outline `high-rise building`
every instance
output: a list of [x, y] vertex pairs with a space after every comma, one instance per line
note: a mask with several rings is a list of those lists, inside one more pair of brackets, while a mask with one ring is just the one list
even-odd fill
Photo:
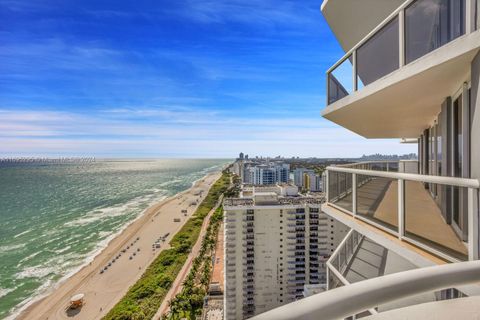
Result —
[[314, 191], [312, 192], [322, 191], [322, 180], [321, 176], [316, 174], [314, 170], [303, 168], [297, 168], [293, 170], [294, 184], [300, 188], [307, 191]]
[[[343, 1], [323, 0], [321, 11], [346, 54], [327, 71], [327, 105], [321, 114], [326, 118], [366, 138], [392, 138], [407, 141], [416, 140], [418, 144], [418, 161], [366, 162], [326, 168], [325, 179], [326, 203], [322, 205], [322, 211], [332, 218], [348, 226], [351, 230], [327, 262], [328, 290], [300, 301], [292, 308], [287, 305], [264, 314], [257, 319], [291, 319], [304, 318], [341, 319], [360, 314], [364, 316], [374, 315], [374, 319], [473, 319], [478, 316], [479, 293], [478, 276], [480, 272], [479, 248], [480, 108], [480, 0], [435, 0]], [[462, 298], [449, 301], [443, 299]]]
[[314, 172], [306, 172], [304, 173], [303, 182], [303, 187], [304, 189], [309, 191], [316, 192], [321, 191], [322, 187], [322, 178]]
[[225, 244], [225, 319], [244, 319], [303, 297], [305, 285], [326, 284], [326, 275], [325, 262], [347, 232], [346, 228], [321, 212], [320, 207], [323, 198], [304, 197], [297, 194], [297, 187], [289, 185], [244, 187], [241, 198], [224, 200]]
[[313, 172], [313, 170], [304, 168], [295, 168], [293, 171], [294, 181], [293, 181], [295, 185], [301, 188], [303, 188], [304, 184], [304, 174], [310, 172], [314, 173]]
[[253, 162], [245, 165], [244, 168], [244, 177], [243, 182], [247, 184], [260, 185], [270, 185], [278, 183], [288, 183], [289, 179], [290, 169], [289, 164], [273, 162], [261, 163], [257, 163]]

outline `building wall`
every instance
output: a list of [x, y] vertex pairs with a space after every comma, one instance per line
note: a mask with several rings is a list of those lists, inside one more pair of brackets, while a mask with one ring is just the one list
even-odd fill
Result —
[[[320, 204], [306, 204], [304, 205], [273, 205], [241, 206], [225, 207], [225, 266], [225, 294], [226, 298], [225, 311], [225, 319], [241, 319], [264, 312], [302, 297], [305, 284], [326, 283], [325, 264], [331, 254], [346, 234], [347, 229], [320, 211]], [[247, 256], [247, 242], [253, 243], [253, 271], [248, 271]], [[248, 303], [249, 298], [254, 308], [251, 314], [246, 313], [243, 309]], [[248, 232], [248, 222], [253, 226], [253, 232]], [[296, 243], [300, 238], [303, 234], [304, 243]], [[253, 220], [247, 220], [247, 216], [253, 216]], [[248, 214], [249, 210], [253, 210], [253, 214]], [[306, 213], [297, 213], [297, 209]], [[251, 277], [253, 272], [253, 279], [249, 282]]]

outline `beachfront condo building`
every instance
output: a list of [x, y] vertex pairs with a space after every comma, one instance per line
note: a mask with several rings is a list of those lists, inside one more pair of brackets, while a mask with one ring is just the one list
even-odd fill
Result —
[[386, 162], [369, 162], [327, 167], [325, 174], [326, 201], [321, 208], [328, 217], [352, 228], [327, 262], [328, 291], [264, 313], [255, 319], [337, 319], [360, 316], [372, 319], [477, 319], [480, 314], [479, 211], [480, 145], [480, 0], [342, 0], [323, 0], [321, 11], [345, 53], [326, 73], [327, 101], [322, 113], [325, 118], [368, 139], [389, 138], [418, 143], [418, 161]]
[[224, 200], [225, 250], [225, 300], [224, 315], [225, 319], [245, 319], [304, 297], [304, 285], [312, 285], [324, 288], [327, 280], [325, 263], [347, 232], [347, 228], [321, 212], [322, 197], [299, 196], [297, 187], [293, 185], [277, 185], [275, 186], [244, 186], [239, 198], [233, 198]]
[[290, 165], [286, 163], [280, 162], [272, 162], [268, 161], [259, 163], [251, 161], [252, 162], [243, 162], [243, 182], [247, 184], [258, 185], [273, 185], [277, 183], [288, 183], [290, 174]]

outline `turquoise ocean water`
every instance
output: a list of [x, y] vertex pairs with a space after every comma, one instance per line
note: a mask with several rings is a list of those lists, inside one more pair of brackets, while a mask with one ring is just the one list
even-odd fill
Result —
[[143, 212], [149, 205], [187, 189], [196, 181], [209, 172], [219, 170], [229, 160], [97, 160], [87, 163], [44, 164], [40, 163], [20, 164], [0, 164], [0, 319], [12, 315], [33, 298], [46, 293], [54, 284], [70, 275], [86, 263], [105, 246], [110, 239]]

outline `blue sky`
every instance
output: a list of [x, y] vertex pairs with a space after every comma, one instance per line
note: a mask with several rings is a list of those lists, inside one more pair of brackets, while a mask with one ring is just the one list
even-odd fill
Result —
[[189, 157], [234, 157], [241, 151], [253, 155], [277, 156], [353, 157], [371, 153], [400, 153], [415, 152], [415, 146], [398, 144], [398, 140], [366, 140], [321, 118], [319, 113], [325, 104], [325, 72], [343, 53], [320, 13], [321, 0], [212, 0], [142, 1], [0, 0], [0, 128], [0, 156]]

